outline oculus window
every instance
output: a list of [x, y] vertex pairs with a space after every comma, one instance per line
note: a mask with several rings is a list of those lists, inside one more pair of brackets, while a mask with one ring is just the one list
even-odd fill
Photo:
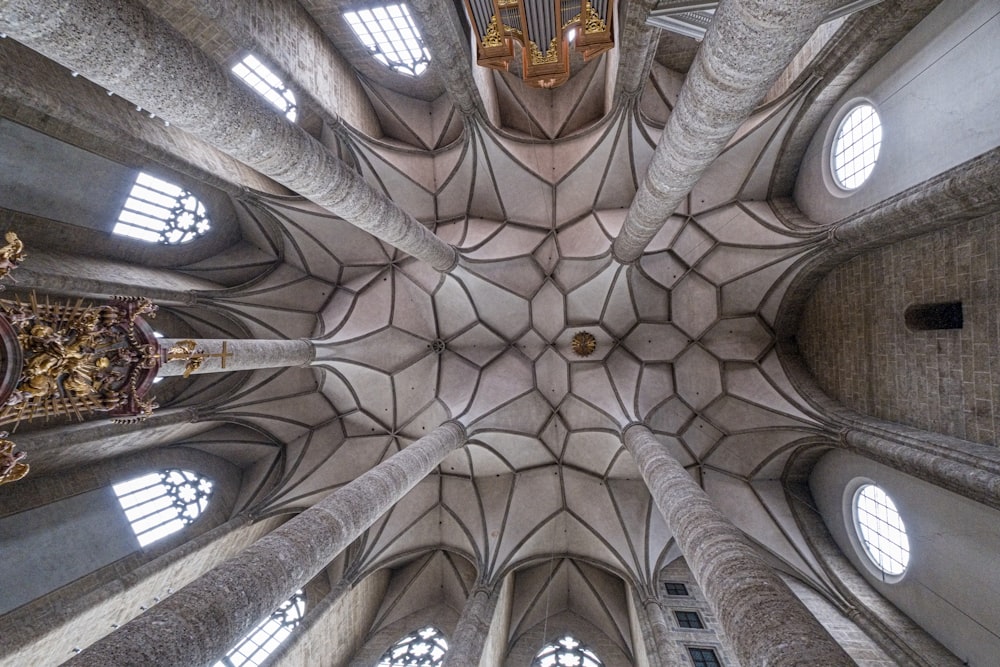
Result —
[[417, 76], [425, 71], [430, 61], [430, 55], [426, 48], [405, 4], [393, 4], [384, 6], [344, 12], [343, 16], [361, 42], [375, 59], [397, 72], [411, 76]]
[[284, 82], [254, 56], [248, 54], [243, 60], [232, 67], [232, 71], [259, 94], [277, 109], [285, 115], [288, 120], [294, 122], [297, 117], [297, 105], [295, 95], [285, 86]]
[[853, 497], [853, 515], [855, 528], [863, 546], [865, 555], [882, 573], [892, 576], [901, 576], [905, 571], [909, 561], [909, 544], [904, 524], [892, 499], [879, 487], [873, 484], [864, 484], [858, 488]]
[[388, 649], [377, 664], [377, 667], [436, 667], [441, 664], [448, 649], [448, 644], [442, 633], [436, 628], [429, 626], [404, 636]]
[[211, 224], [203, 204], [191, 192], [162, 179], [140, 172], [121, 211], [112, 232], [116, 234], [127, 236], [148, 242], [169, 245], [177, 245], [189, 242], [203, 236], [210, 230]]
[[868, 104], [858, 104], [842, 120], [837, 131], [831, 156], [832, 171], [837, 184], [843, 189], [852, 190], [861, 186], [870, 175], [878, 159], [882, 137], [881, 123], [875, 108]]
[[305, 609], [305, 597], [302, 590], [298, 590], [292, 597], [283, 603], [266, 619], [255, 628], [234, 647], [223, 659], [216, 663], [213, 667], [256, 667], [262, 664], [283, 641], [287, 639], [303, 617]]
[[148, 474], [123, 483], [112, 486], [141, 546], [144, 547], [162, 538], [179, 531], [194, 521], [207, 507], [213, 488], [213, 483], [208, 479], [192, 472], [178, 469], [170, 469]]
[[531, 667], [603, 667], [603, 663], [593, 651], [568, 634], [554, 643], [544, 646], [531, 663]]

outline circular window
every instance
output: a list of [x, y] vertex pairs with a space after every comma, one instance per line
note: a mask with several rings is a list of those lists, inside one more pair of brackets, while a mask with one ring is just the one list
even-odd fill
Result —
[[880, 487], [870, 483], [861, 485], [854, 494], [853, 505], [854, 524], [866, 555], [879, 570], [886, 575], [901, 576], [906, 570], [909, 560], [909, 544], [904, 524], [893, 501]]
[[880, 119], [874, 107], [868, 104], [860, 104], [852, 109], [842, 120], [837, 131], [831, 157], [831, 167], [837, 184], [844, 189], [851, 190], [858, 188], [865, 182], [871, 173], [879, 156], [882, 134]]

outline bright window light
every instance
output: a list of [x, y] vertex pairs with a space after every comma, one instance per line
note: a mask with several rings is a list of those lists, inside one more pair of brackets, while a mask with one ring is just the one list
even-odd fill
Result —
[[148, 242], [169, 245], [183, 244], [203, 236], [210, 230], [211, 224], [204, 206], [192, 193], [171, 183], [145, 173], [140, 172], [120, 213], [112, 232]]
[[294, 94], [285, 86], [284, 82], [254, 56], [248, 54], [242, 61], [233, 66], [232, 71], [288, 118], [293, 123], [297, 117], [297, 104]]
[[860, 187], [870, 175], [878, 159], [882, 136], [881, 124], [878, 114], [871, 105], [861, 104], [852, 109], [842, 121], [838, 129], [832, 153], [832, 168], [837, 182], [842, 188], [850, 190]]
[[905, 573], [909, 559], [909, 545], [905, 527], [893, 501], [880, 487], [872, 484], [862, 485], [856, 492], [854, 499], [854, 513], [855, 525], [867, 556], [885, 574], [896, 576]]
[[380, 7], [344, 12], [343, 16], [364, 46], [370, 51], [373, 57], [395, 71], [415, 77], [425, 71], [430, 61], [430, 56], [414, 23], [405, 4], [396, 4]]
[[272, 614], [249, 633], [221, 660], [215, 663], [214, 667], [257, 667], [263, 663], [279, 645], [289, 637], [296, 626], [300, 623], [305, 611], [305, 596], [302, 590], [298, 590], [293, 596], [279, 606]]
[[194, 521], [207, 507], [213, 486], [211, 481], [192, 472], [176, 469], [170, 469], [149, 474], [112, 486], [139, 542], [143, 547], [180, 530]]
[[568, 665], [579, 667], [603, 667], [603, 663], [593, 651], [583, 645], [569, 634], [553, 643], [544, 646], [531, 663], [531, 667], [560, 667]]
[[429, 626], [405, 636], [387, 650], [378, 663], [376, 667], [408, 667], [416, 665], [423, 667], [436, 667], [442, 664], [445, 655], [448, 649], [448, 644], [442, 633], [438, 629]]

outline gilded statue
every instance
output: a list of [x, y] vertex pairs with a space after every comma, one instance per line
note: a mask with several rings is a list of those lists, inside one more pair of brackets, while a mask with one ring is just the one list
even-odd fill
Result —
[[[24, 244], [13, 231], [8, 231], [5, 235], [6, 245], [0, 247], [0, 278], [6, 276], [25, 259]], [[0, 284], [0, 290], [5, 288]]]
[[5, 438], [9, 434], [5, 431], [0, 431], [0, 485], [7, 483], [16, 481], [24, 477], [29, 471], [29, 465], [20, 461], [26, 457], [26, 452], [14, 452], [15, 443]]

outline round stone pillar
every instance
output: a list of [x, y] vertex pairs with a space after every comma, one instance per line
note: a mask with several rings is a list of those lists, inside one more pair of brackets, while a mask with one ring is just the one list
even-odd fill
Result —
[[622, 263], [634, 262], [675, 211], [764, 97], [776, 79], [831, 10], [844, 3], [835, 0], [723, 0], [715, 11], [712, 23], [683, 84], [676, 105], [671, 113], [644, 178], [628, 212], [623, 226], [613, 245], [613, 256]]
[[260, 621], [323, 568], [439, 464], [446, 455], [466, 443], [465, 427], [454, 421], [449, 421], [296, 516], [228, 561], [220, 565], [68, 661], [66, 665], [81, 666], [136, 665], [170, 667], [181, 665], [208, 665], [221, 657]]
[[477, 586], [470, 592], [462, 611], [441, 667], [475, 667], [480, 664], [499, 596], [499, 587]]
[[644, 425], [634, 425], [624, 430], [623, 439], [694, 576], [719, 619], [741, 664], [774, 667], [852, 667], [855, 663], [761, 557], [739, 529], [731, 523], [681, 465]]
[[314, 358], [314, 346], [310, 341], [299, 339], [290, 340], [280, 339], [164, 339], [159, 339], [160, 348], [167, 351], [168, 361], [161, 366], [157, 374], [164, 377], [186, 375], [191, 368], [191, 374], [198, 374], [287, 367], [308, 365]]
[[380, 239], [442, 271], [451, 271], [458, 263], [458, 251], [372, 186], [307, 132], [287, 119], [249, 88], [137, 2], [125, 0], [110, 3], [105, 0], [0, 0], [0, 32], [164, 119]]

